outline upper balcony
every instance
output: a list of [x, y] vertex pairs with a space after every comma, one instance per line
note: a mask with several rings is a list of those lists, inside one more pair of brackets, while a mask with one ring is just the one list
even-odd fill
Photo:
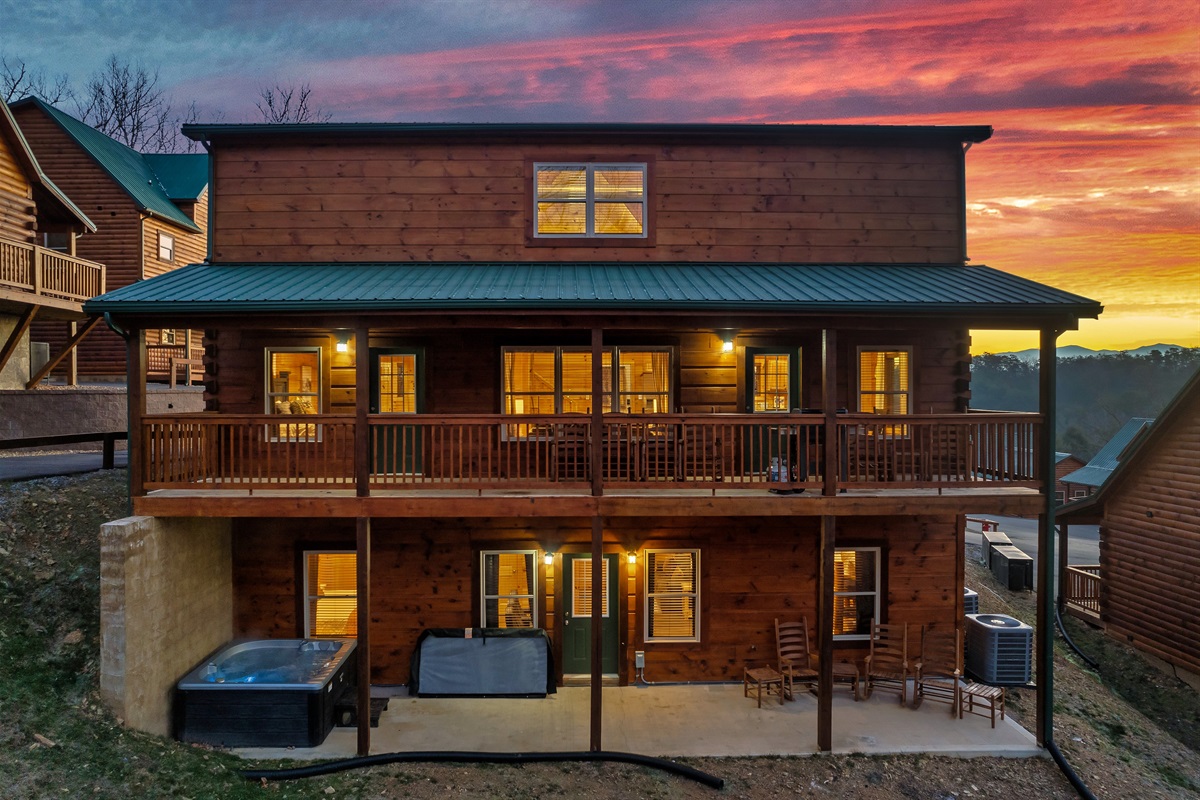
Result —
[[105, 292], [105, 265], [78, 258], [46, 247], [4, 239], [0, 239], [0, 287], [17, 290], [48, 301], [52, 304], [62, 306], [64, 301], [75, 306]]
[[[135, 512], [164, 515], [259, 516], [326, 514], [353, 516], [553, 516], [595, 512], [608, 515], [772, 515], [976, 511], [1031, 513], [1041, 507], [1041, 464], [1038, 455], [1042, 417], [1036, 414], [998, 413], [884, 416], [865, 414], [605, 414], [598, 425], [589, 415], [368, 415], [365, 431], [349, 415], [235, 415], [205, 414], [144, 416], [138, 437], [131, 437]], [[779, 495], [799, 498], [793, 502], [767, 499]]]

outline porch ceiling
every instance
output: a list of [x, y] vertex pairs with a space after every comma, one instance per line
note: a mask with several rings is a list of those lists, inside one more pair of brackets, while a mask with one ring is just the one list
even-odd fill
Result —
[[708, 312], [767, 314], [883, 314], [906, 317], [958, 315], [1016, 319], [1097, 317], [1103, 308], [1098, 302], [984, 266], [896, 265], [824, 265], [733, 263], [592, 263], [534, 262], [512, 263], [441, 262], [433, 263], [197, 264], [118, 289], [86, 302], [85, 312], [133, 317], [166, 314], [203, 316], [257, 313], [349, 313], [427, 311], [477, 311]]

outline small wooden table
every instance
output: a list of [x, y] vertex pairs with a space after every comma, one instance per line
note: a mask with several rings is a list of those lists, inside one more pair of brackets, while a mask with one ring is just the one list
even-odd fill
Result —
[[751, 684], [756, 686], [758, 707], [761, 708], [764, 686], [769, 697], [772, 691], [779, 696], [779, 702], [782, 706], [784, 701], [783, 682], [783, 676], [773, 668], [768, 667], [751, 668], [747, 666], [744, 670], [744, 697], [748, 697]]
[[851, 684], [854, 700], [858, 701], [860, 697], [859, 685], [860, 679], [860, 673], [856, 664], [849, 662], [834, 662], [832, 671], [834, 681], [847, 681]]

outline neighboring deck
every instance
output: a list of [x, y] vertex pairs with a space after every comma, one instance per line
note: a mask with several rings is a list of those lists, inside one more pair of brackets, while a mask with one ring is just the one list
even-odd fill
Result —
[[[145, 416], [135, 449], [134, 500], [136, 513], [163, 516], [624, 516], [739, 516], [949, 513], [1035, 513], [1042, 504], [1036, 450], [1042, 419], [1031, 414], [972, 414], [887, 417], [847, 414], [831, 419], [811, 414], [747, 415], [604, 415], [598, 437], [589, 417], [370, 415], [364, 431], [351, 416], [199, 415]], [[823, 446], [831, 436], [837, 448]]]
[[78, 258], [46, 247], [0, 238], [0, 303], [14, 303], [40, 306], [62, 312], [69, 312], [82, 318], [82, 303], [105, 292], [106, 271], [104, 265]]

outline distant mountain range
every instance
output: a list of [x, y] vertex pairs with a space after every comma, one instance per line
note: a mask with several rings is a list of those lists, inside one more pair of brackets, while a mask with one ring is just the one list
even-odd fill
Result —
[[[1131, 356], [1143, 356], [1148, 355], [1154, 350], [1165, 352], [1172, 348], [1188, 349], [1178, 345], [1160, 343], [1123, 351], [1106, 349], [1094, 350], [1076, 345], [1069, 345], [1057, 348], [1056, 353], [1058, 359], [1103, 355], [1111, 355], [1123, 352]], [[1030, 363], [1037, 362], [1040, 356], [1040, 351], [1036, 348], [997, 354], [1013, 356], [1024, 362]]]

